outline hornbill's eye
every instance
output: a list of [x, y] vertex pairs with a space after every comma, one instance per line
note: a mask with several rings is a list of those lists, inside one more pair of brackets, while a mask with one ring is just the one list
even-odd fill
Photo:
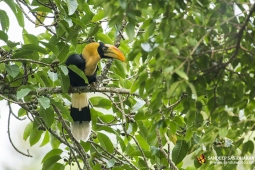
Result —
[[103, 45], [102, 49], [104, 52], [107, 51], [108, 47], [104, 46]]

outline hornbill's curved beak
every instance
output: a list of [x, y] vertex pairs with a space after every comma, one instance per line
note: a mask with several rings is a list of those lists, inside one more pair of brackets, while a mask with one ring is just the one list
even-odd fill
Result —
[[112, 58], [117, 59], [124, 62], [125, 61], [125, 57], [121, 51], [116, 47], [112, 45], [108, 44], [105, 44], [106, 49], [104, 51], [104, 56]]

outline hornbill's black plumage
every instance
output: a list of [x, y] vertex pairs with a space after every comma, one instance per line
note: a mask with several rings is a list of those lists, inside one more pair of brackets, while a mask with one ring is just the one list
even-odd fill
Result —
[[[90, 84], [96, 81], [96, 75], [97, 65], [101, 58], [111, 58], [120, 60], [125, 62], [125, 57], [117, 47], [107, 44], [101, 43], [103, 42], [98, 43], [94, 42], [89, 44], [85, 46], [81, 54], [74, 54], [70, 55], [66, 61], [67, 66], [71, 65], [75, 65], [84, 72]], [[71, 128], [73, 136], [78, 140], [87, 141], [91, 132], [91, 118], [90, 111], [88, 103], [87, 94], [85, 93], [73, 93], [71, 99], [71, 116], [74, 121]], [[81, 77], [71, 70], [69, 68], [69, 77], [71, 86], [75, 87], [82, 86], [87, 86], [88, 84]]]

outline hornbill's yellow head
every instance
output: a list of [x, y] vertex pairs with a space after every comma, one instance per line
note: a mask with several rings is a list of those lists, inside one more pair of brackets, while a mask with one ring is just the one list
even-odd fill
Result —
[[94, 42], [85, 46], [85, 47], [83, 50], [82, 55], [86, 61], [90, 60], [92, 58], [93, 58], [92, 60], [97, 61], [95, 60], [99, 61], [100, 59], [107, 58], [117, 59], [124, 62], [125, 60], [125, 58], [121, 51], [116, 47], [112, 45], [101, 43], [103, 42]]

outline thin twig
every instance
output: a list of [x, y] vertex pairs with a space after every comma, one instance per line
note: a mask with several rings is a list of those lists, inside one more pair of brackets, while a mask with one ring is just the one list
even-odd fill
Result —
[[9, 102], [17, 104], [25, 104], [25, 102], [21, 102], [15, 101], [5, 96], [0, 93], [0, 97], [1, 97], [8, 101]]
[[123, 130], [125, 134], [126, 137], [127, 135], [127, 133], [125, 125], [126, 127], [126, 117], [124, 107], [123, 102], [120, 95], [119, 94], [119, 99], [121, 107], [122, 119], [122, 124]]
[[28, 154], [25, 153], [19, 150], [14, 144], [11, 138], [10, 133], [10, 118], [12, 113], [10, 112], [12, 112], [11, 107], [9, 102], [8, 101], [9, 110], [8, 123], [8, 127], [7, 131], [9, 140], [14, 149], [19, 153], [23, 155], [28, 157], [32, 157], [29, 153], [28, 151]]
[[163, 148], [162, 143], [162, 141], [158, 127], [156, 130], [157, 135], [158, 143], [160, 150], [167, 159], [169, 164], [169, 168], [171, 169], [178, 170], [178, 169], [172, 161], [169, 156], [165, 151]]
[[66, 138], [64, 133], [64, 129], [62, 126], [62, 130], [63, 138], [66, 142], [66, 143], [70, 150], [70, 156], [74, 155], [73, 156], [75, 161], [76, 162], [79, 169], [79, 170], [83, 170], [82, 169], [79, 163], [79, 162], [76, 157], [74, 153], [72, 148]]
[[123, 156], [121, 157], [125, 159], [125, 161], [127, 161], [134, 169], [138, 170], [138, 168], [127, 158], [120, 152], [115, 148], [115, 153], [116, 151], [119, 155]]
[[141, 153], [143, 158], [148, 170], [151, 168], [149, 166], [146, 158], [143, 150], [138, 142], [134, 136], [130, 134], [127, 135], [130, 136], [135, 142], [138, 148]]
[[[125, 164], [123, 163], [125, 162], [120, 159], [114, 154], [112, 154], [107, 151], [102, 147], [98, 144], [93, 141], [88, 141], [90, 142], [94, 149], [96, 145], [96, 147], [100, 148], [103, 152], [104, 152], [111, 158], [113, 158], [117, 161], [123, 164]], [[129, 160], [115, 148], [114, 147], [115, 152], [116, 152], [124, 158], [129, 164], [130, 165], [135, 169], [138, 170], [138, 168]], [[97, 152], [100, 154], [98, 150]], [[95, 145], [94, 147], [93, 145]]]
[[29, 59], [21, 58], [17, 58], [15, 59], [6, 59], [0, 60], [0, 63], [3, 63], [11, 61], [20, 62], [24, 62], [25, 61], [30, 63], [41, 64], [39, 65], [49, 66], [50, 68], [51, 64], [49, 64], [42, 62]]
[[14, 113], [11, 106], [9, 105], [12, 103], [8, 102], [9, 108], [10, 113], [18, 120], [22, 121], [26, 119], [26, 117], [22, 118], [20, 118], [14, 114]]

